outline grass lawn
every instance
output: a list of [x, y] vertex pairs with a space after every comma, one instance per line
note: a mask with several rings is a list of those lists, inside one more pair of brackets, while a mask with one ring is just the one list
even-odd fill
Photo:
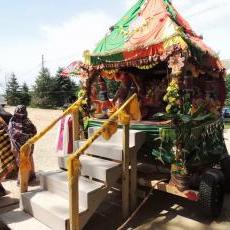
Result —
[[229, 123], [224, 123], [225, 130], [226, 129], [230, 129], [230, 123], [228, 122]]

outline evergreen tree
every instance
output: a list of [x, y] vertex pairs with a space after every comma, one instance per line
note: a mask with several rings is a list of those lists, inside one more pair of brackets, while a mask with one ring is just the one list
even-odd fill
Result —
[[55, 103], [53, 99], [53, 90], [55, 86], [55, 82], [53, 78], [51, 77], [48, 69], [46, 68], [42, 68], [35, 82], [34, 91], [32, 95], [32, 105], [35, 106], [43, 108], [51, 108], [55, 106]]
[[16, 105], [20, 104], [20, 91], [18, 81], [15, 74], [13, 72], [7, 84], [6, 89], [6, 98], [8, 105], [16, 106]]
[[55, 82], [54, 81], [55, 85], [54, 89], [53, 94], [55, 101], [56, 106], [62, 106], [66, 103], [69, 102], [69, 99], [74, 96], [75, 96], [78, 90], [78, 87], [75, 82], [68, 77], [64, 77], [60, 75], [63, 69], [61, 68], [59, 68], [54, 78]]
[[29, 105], [31, 100], [31, 96], [29, 92], [29, 89], [26, 83], [24, 83], [21, 88], [20, 95], [20, 104], [26, 105], [27, 106]]

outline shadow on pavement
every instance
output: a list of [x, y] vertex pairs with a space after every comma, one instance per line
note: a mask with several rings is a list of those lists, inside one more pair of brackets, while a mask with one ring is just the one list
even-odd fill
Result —
[[[123, 229], [157, 229], [163, 230], [170, 229], [190, 229], [203, 230], [207, 229], [207, 226], [211, 224], [213, 220], [205, 218], [197, 202], [193, 202], [180, 197], [158, 191], [154, 191], [150, 198], [128, 225]], [[88, 230], [92, 229], [109, 230], [117, 229], [125, 220], [122, 220], [121, 205], [121, 196], [119, 192], [113, 192], [105, 202], [98, 208], [97, 213], [94, 214], [84, 229]], [[223, 211], [220, 217], [214, 223], [219, 223], [225, 221], [229, 221], [230, 217], [230, 211], [229, 213], [230, 205], [230, 196], [226, 196]]]

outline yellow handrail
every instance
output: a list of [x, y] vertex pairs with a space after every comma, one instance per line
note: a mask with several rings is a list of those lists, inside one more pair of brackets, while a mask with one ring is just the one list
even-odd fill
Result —
[[80, 155], [84, 154], [84, 151], [102, 134], [111, 122], [114, 122], [118, 117], [134, 99], [137, 99], [137, 94], [133, 94], [116, 112], [111, 115], [107, 121], [103, 123], [102, 127], [97, 130], [79, 149], [68, 158], [68, 174], [69, 192], [70, 192], [69, 196], [69, 200], [70, 222], [70, 229], [73, 230], [79, 230], [79, 215], [78, 194], [78, 179], [80, 167], [80, 163], [79, 159]]
[[83, 154], [86, 149], [102, 134], [105, 128], [106, 127], [113, 121], [117, 119], [118, 115], [129, 105], [131, 101], [137, 97], [136, 93], [135, 95], [134, 93], [117, 111], [110, 116], [108, 120], [103, 123], [102, 127], [97, 130], [84, 144], [83, 146], [79, 148], [76, 152], [71, 155], [70, 159], [78, 157], [82, 154]]
[[20, 171], [20, 188], [21, 192], [26, 192], [28, 187], [28, 173], [31, 169], [31, 165], [30, 160], [28, 154], [30, 151], [32, 145], [34, 144], [45, 135], [48, 131], [52, 129], [56, 123], [68, 114], [78, 110], [81, 105], [84, 98], [85, 97], [80, 97], [79, 99], [63, 112], [63, 114], [57, 118], [49, 125], [43, 130], [39, 133], [37, 134], [33, 137], [28, 140], [20, 149], [20, 163], [19, 167]]

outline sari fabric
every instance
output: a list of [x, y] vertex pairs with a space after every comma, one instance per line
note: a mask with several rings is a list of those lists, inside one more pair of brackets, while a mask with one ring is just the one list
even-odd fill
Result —
[[[9, 133], [11, 141], [12, 147], [13, 152], [17, 154], [16, 155], [17, 161], [19, 157], [19, 155], [18, 157], [21, 146], [25, 144], [27, 140], [28, 140], [32, 137], [37, 133], [36, 127], [33, 124], [28, 117], [26, 107], [22, 105], [20, 105], [16, 107], [14, 114], [10, 121], [9, 126]], [[33, 151], [33, 147], [31, 153], [31, 155]]]
[[15, 158], [12, 152], [11, 151], [11, 145], [9, 136], [7, 132], [7, 126], [3, 119], [0, 116], [0, 181], [2, 181], [6, 175], [16, 168], [16, 163]]

